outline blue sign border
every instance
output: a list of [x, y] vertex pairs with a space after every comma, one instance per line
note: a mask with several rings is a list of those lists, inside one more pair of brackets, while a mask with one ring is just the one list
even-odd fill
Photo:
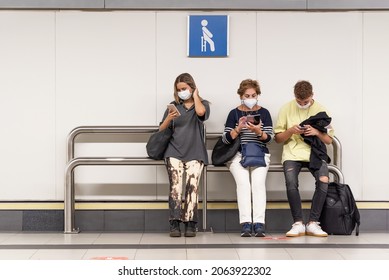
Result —
[[225, 57], [229, 56], [229, 15], [188, 15], [187, 32], [187, 57]]

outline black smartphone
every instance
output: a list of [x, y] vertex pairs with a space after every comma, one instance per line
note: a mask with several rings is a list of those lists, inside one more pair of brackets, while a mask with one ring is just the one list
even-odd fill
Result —
[[258, 125], [260, 122], [261, 121], [260, 114], [256, 114], [258, 115], [247, 115], [247, 122], [249, 122], [255, 125]]

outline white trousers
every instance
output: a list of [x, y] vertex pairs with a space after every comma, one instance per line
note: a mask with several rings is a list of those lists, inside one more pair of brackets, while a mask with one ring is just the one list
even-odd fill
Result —
[[241, 224], [248, 222], [249, 223], [265, 223], [266, 199], [266, 178], [270, 163], [270, 154], [265, 154], [265, 161], [267, 165], [266, 167], [250, 167], [244, 168], [240, 163], [242, 157], [240, 152], [238, 152], [228, 165], [229, 169], [233, 176], [236, 183], [237, 197], [239, 212], [239, 219]]

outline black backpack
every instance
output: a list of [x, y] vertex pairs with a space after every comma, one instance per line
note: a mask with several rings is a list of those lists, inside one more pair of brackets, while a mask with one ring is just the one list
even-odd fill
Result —
[[333, 182], [329, 183], [327, 195], [322, 211], [319, 221], [322, 228], [325, 231], [329, 234], [340, 235], [351, 235], [356, 226], [356, 230], [355, 234], [359, 236], [360, 215], [350, 187], [347, 185]]

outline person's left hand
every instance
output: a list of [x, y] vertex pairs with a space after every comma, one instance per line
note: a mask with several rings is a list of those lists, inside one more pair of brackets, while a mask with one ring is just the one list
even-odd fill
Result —
[[309, 125], [305, 125], [306, 129], [304, 131], [304, 135], [307, 136], [317, 136], [319, 133], [319, 131], [315, 128]]
[[262, 134], [263, 133], [261, 127], [261, 123], [260, 123], [257, 125], [252, 124], [251, 122], [247, 122], [246, 124], [246, 128], [258, 135]]
[[199, 92], [197, 88], [194, 89], [196, 90], [194, 90], [192, 95], [194, 96], [192, 97], [199, 97]]

